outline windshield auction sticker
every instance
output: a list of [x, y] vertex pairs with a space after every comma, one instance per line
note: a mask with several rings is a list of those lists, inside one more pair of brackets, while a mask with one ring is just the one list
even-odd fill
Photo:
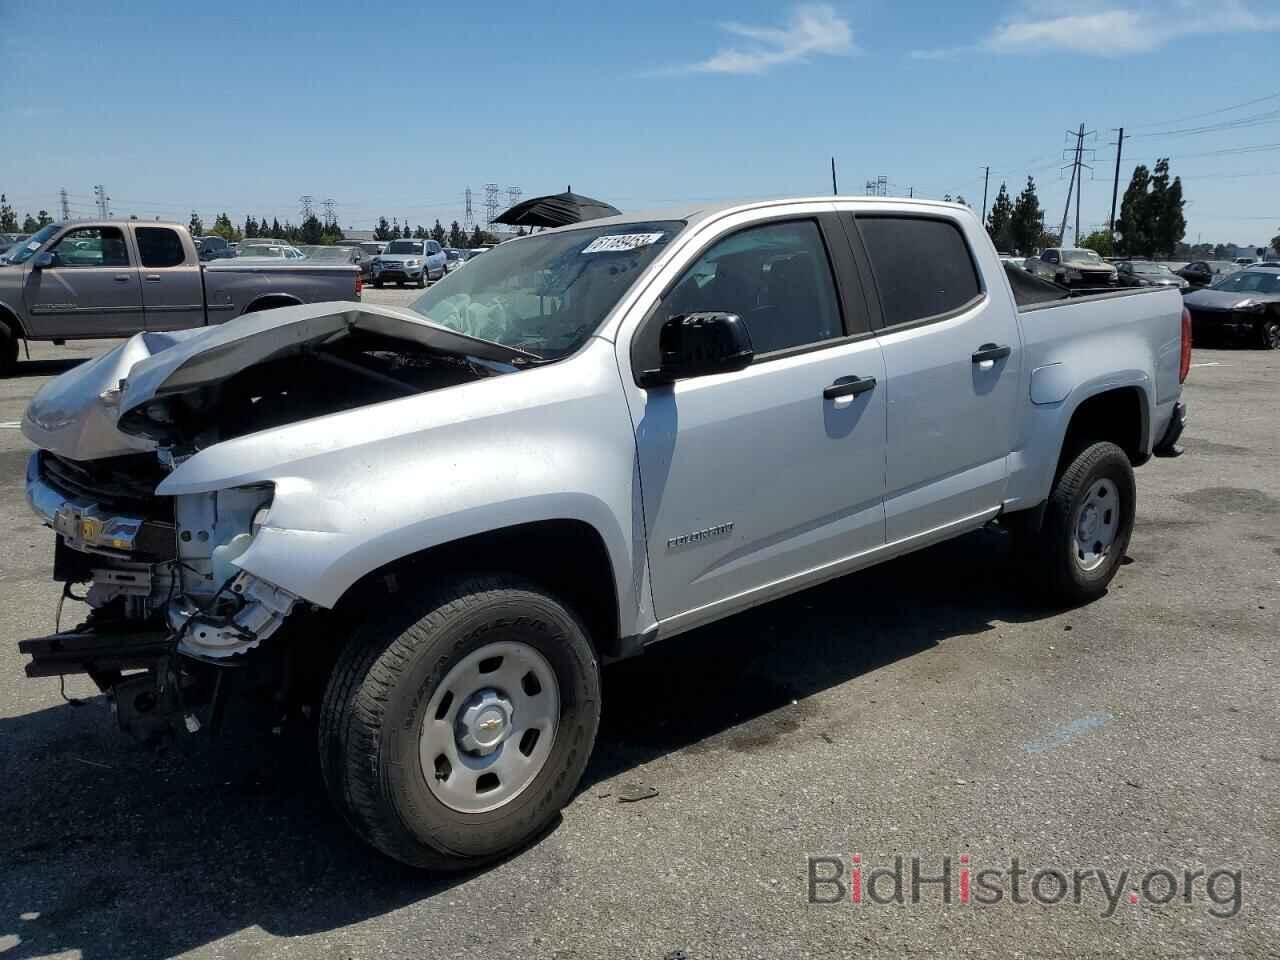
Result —
[[626, 234], [601, 236], [595, 239], [582, 250], [583, 254], [630, 251], [654, 244], [663, 237], [664, 233]]

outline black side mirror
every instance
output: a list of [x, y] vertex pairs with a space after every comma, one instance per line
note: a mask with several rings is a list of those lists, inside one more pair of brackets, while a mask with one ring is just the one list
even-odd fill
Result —
[[736, 314], [708, 312], [679, 315], [668, 319], [662, 326], [659, 336], [660, 368], [644, 371], [641, 376], [641, 386], [650, 387], [670, 383], [676, 380], [736, 371], [746, 368], [754, 360], [754, 349], [745, 322]]
[[55, 254], [46, 251], [37, 254], [32, 261], [32, 270], [42, 270], [48, 268], [53, 268], [56, 264]]

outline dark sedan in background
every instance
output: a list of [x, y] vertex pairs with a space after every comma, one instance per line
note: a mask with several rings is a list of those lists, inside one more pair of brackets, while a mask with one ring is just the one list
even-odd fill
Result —
[[1191, 315], [1194, 341], [1205, 343], [1228, 338], [1246, 340], [1263, 349], [1280, 349], [1280, 263], [1250, 267], [1231, 274], [1210, 287], [1188, 293], [1183, 300]]
[[1190, 262], [1175, 273], [1184, 279], [1194, 288], [1199, 288], [1211, 285], [1241, 269], [1239, 265], [1231, 261], [1221, 260], [1203, 260]]
[[1139, 286], [1146, 287], [1150, 286], [1175, 287], [1181, 290], [1189, 288], [1189, 282], [1171, 271], [1167, 265], [1148, 261], [1127, 260], [1115, 263], [1118, 273], [1117, 282], [1123, 286], [1135, 287]]

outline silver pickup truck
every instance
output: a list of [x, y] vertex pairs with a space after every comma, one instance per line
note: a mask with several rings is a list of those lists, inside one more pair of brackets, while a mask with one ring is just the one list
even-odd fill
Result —
[[175, 330], [217, 324], [241, 314], [301, 303], [360, 299], [361, 285], [359, 268], [338, 264], [239, 262], [231, 258], [203, 264], [187, 228], [176, 224], [134, 221], [85, 221], [47, 225], [0, 260], [0, 377], [16, 363], [20, 339], [60, 341], [128, 336], [139, 332]]
[[334, 801], [361, 836], [393, 857], [427, 868], [458, 868], [486, 862], [528, 841], [570, 800], [592, 750], [601, 714], [600, 664], [797, 590], [995, 523], [1010, 530], [1029, 584], [1055, 605], [1099, 599], [1118, 570], [1135, 525], [1135, 466], [1176, 453], [1185, 413], [1180, 397], [1191, 359], [1190, 320], [1175, 289], [1139, 288], [1068, 299], [1068, 291], [1004, 267], [969, 207], [922, 201], [829, 197], [676, 210], [657, 216], [598, 220], [504, 243], [428, 289], [408, 310], [351, 303], [288, 307], [204, 331], [148, 334], [49, 383], [33, 399], [21, 426], [38, 448], [27, 466], [27, 498], [56, 535], [54, 579], [83, 587], [91, 612], [80, 628], [22, 642], [30, 677], [86, 673], [113, 698], [118, 722], [135, 734], [216, 726], [235, 688], [264, 687], [276, 700], [317, 707], [320, 765]]

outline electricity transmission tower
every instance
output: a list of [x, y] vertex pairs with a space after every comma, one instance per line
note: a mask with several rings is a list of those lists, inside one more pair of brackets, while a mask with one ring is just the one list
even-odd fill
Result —
[[499, 213], [500, 201], [500, 189], [498, 185], [494, 183], [489, 183], [484, 185], [485, 196], [484, 205], [486, 214], [485, 219], [486, 228], [492, 227], [493, 222]]
[[326, 227], [335, 226], [337, 222], [335, 209], [336, 207], [336, 201], [332, 198], [328, 198], [321, 202], [324, 209], [324, 224]]
[[302, 206], [300, 213], [301, 217], [304, 222], [310, 219], [314, 216], [313, 206], [314, 202], [313, 196], [309, 195], [303, 195], [299, 201]]
[[61, 219], [64, 223], [71, 219], [70, 214], [67, 189], [63, 188], [59, 191]]
[[465, 207], [463, 227], [469, 233], [473, 230], [475, 223], [471, 187], [465, 188]]
[[105, 193], [105, 189], [103, 185], [99, 184], [94, 186], [95, 203], [100, 218], [105, 219], [109, 218], [109, 203], [110, 199]]
[[520, 201], [522, 194], [522, 189], [518, 186], [509, 186], [506, 190], [508, 207], [514, 206]]
[[865, 186], [865, 195], [870, 196], [888, 196], [888, 177], [883, 175], [866, 181]]
[[1082, 191], [1083, 172], [1087, 170], [1092, 171], [1092, 166], [1084, 162], [1084, 153], [1089, 152], [1089, 159], [1093, 160], [1093, 149], [1084, 147], [1084, 142], [1086, 137], [1095, 135], [1096, 131], [1085, 132], [1085, 124], [1081, 123], [1077, 131], [1067, 131], [1067, 138], [1075, 137], [1075, 146], [1070, 148], [1072, 155], [1071, 165], [1072, 171], [1059, 234], [1059, 243], [1065, 246], [1065, 230], [1071, 206], [1072, 195], [1074, 190], [1076, 203], [1075, 218], [1075, 235], [1072, 242], [1079, 245], [1080, 221], [1080, 198]]

